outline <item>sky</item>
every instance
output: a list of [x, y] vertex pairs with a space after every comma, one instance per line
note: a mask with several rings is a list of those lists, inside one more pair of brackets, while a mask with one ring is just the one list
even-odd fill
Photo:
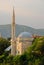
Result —
[[44, 29], [44, 0], [0, 0], [0, 25], [7, 24], [11, 24], [12, 20], [12, 15], [13, 7], [14, 5], [15, 14], [15, 18], [16, 24], [24, 25], [29, 26], [35, 28], [39, 29], [38, 28]]

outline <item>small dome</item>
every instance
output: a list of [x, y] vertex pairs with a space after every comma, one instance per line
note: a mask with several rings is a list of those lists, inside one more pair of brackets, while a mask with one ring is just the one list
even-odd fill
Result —
[[31, 38], [32, 36], [32, 34], [28, 32], [23, 32], [17, 37], [22, 38]]

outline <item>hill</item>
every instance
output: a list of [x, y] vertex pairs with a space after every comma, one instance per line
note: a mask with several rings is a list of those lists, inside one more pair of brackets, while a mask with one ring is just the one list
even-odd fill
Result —
[[[34, 28], [22, 25], [20, 25], [16, 24], [16, 37], [22, 32], [26, 31], [32, 33], [33, 34], [37, 34], [43, 36], [44, 36], [44, 29], [34, 29]], [[9, 24], [5, 25], [0, 25], [0, 35], [2, 35], [2, 37], [8, 38], [6, 37], [11, 37], [11, 25]]]

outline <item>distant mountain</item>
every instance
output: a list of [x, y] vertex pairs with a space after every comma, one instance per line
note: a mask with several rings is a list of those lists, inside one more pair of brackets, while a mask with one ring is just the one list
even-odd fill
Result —
[[[32, 33], [32, 34], [36, 34], [44, 36], [44, 29], [34, 29], [34, 28], [22, 25], [20, 25], [16, 24], [16, 37], [22, 32], [26, 31]], [[6, 37], [11, 37], [11, 25], [9, 24], [7, 25], [0, 25], [0, 35], [2, 35], [2, 37], [8, 38]]]

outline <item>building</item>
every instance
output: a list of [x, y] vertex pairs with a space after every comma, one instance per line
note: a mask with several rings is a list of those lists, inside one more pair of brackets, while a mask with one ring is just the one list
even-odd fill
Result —
[[17, 54], [22, 55], [20, 54], [24, 53], [25, 50], [31, 45], [32, 45], [33, 38], [31, 33], [27, 32], [23, 32], [18, 36], [17, 40], [17, 44], [16, 42], [17, 46]]
[[33, 37], [31, 33], [27, 32], [23, 32], [20, 34], [19, 35], [16, 39], [15, 32], [15, 18], [14, 7], [13, 9], [12, 21], [11, 32], [11, 45], [9, 49], [9, 47], [5, 50], [7, 51], [11, 49], [11, 55], [13, 55], [13, 56], [18, 54], [19, 55], [23, 54], [26, 49], [31, 45], [32, 45]]

